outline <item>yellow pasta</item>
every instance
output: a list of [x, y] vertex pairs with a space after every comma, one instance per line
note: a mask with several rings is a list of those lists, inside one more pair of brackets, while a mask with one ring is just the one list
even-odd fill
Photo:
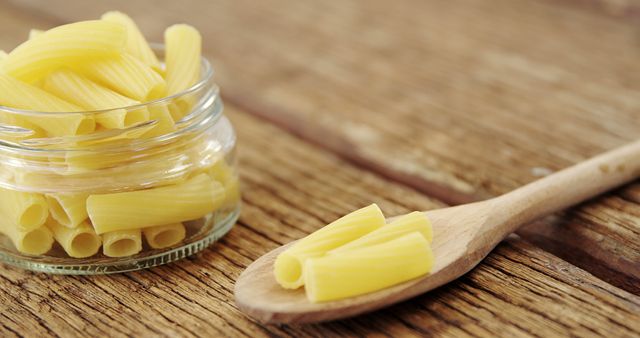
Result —
[[413, 232], [417, 232], [423, 235], [427, 241], [431, 242], [433, 237], [431, 224], [423, 212], [416, 211], [403, 216], [380, 228], [331, 251], [327, 254], [337, 254], [352, 250], [366, 247], [386, 242]]
[[0, 231], [10, 239], [17, 250], [22, 253], [33, 255], [41, 255], [47, 253], [51, 248], [54, 241], [51, 231], [45, 226], [41, 226], [37, 228], [26, 231], [19, 230], [17, 227], [4, 220], [0, 221]]
[[100, 248], [102, 241], [100, 237], [95, 232], [91, 225], [85, 222], [74, 228], [70, 228], [53, 221], [48, 221], [47, 226], [53, 234], [54, 238], [71, 258], [83, 258], [92, 256], [96, 254]]
[[57, 222], [66, 227], [72, 228], [76, 227], [88, 218], [88, 214], [86, 210], [86, 202], [88, 195], [84, 194], [49, 194], [45, 196], [49, 206], [49, 211], [51, 215]]
[[390, 241], [333, 255], [310, 259], [305, 262], [304, 271], [305, 290], [309, 300], [313, 302], [319, 302], [335, 300], [364, 294], [386, 288], [421, 276], [431, 271], [434, 261], [432, 252], [428, 241], [419, 232], [413, 232]]
[[69, 174], [74, 174], [88, 172], [95, 170], [115, 167], [119, 165], [124, 165], [132, 159], [130, 155], [115, 152], [107, 153], [103, 153], [92, 151], [79, 151], [68, 151], [65, 155], [65, 161], [67, 168]]
[[[188, 158], [180, 153], [180, 149], [166, 150], [153, 156], [146, 156], [142, 161], [129, 154], [117, 152], [75, 151], [70, 151], [66, 152], [65, 157], [66, 170], [62, 174], [77, 174], [86, 172], [89, 173], [94, 170], [98, 169], [111, 168], [113, 173], [123, 178], [127, 178], [135, 182], [144, 182], [150, 180], [156, 180], [170, 171], [181, 170], [184, 166], [189, 165]], [[190, 173], [183, 172], [180, 177], [171, 175], [171, 177], [167, 176], [165, 182], [176, 182], [176, 179], [182, 180], [186, 179], [185, 175]]]
[[[85, 151], [81, 150], [67, 151], [64, 155], [65, 164], [67, 164], [68, 174], [85, 172], [97, 169], [108, 168], [117, 168], [120, 174], [125, 174], [133, 179], [135, 175], [140, 182], [150, 179], [158, 178], [159, 172], [164, 172], [171, 171], [178, 167], [182, 167], [189, 164], [189, 158], [183, 154], [184, 150], [179, 143], [175, 143], [170, 146], [165, 146], [159, 149], [155, 148], [156, 152], [150, 151], [144, 153], [144, 160], [119, 151]], [[115, 139], [113, 144], [117, 145], [117, 141], [124, 141]], [[148, 128], [144, 128], [141, 132], [148, 131]], [[144, 135], [141, 137], [148, 137]]]
[[[16, 115], [8, 113], [2, 113], [0, 116], [0, 123], [6, 128], [0, 136], [4, 139], [12, 141], [16, 141], [31, 138], [42, 138], [47, 136], [47, 132], [32, 123], [28, 122]], [[11, 130], [17, 130], [14, 132]]]
[[[140, 102], [121, 95], [86, 78], [68, 69], [61, 69], [52, 73], [46, 77], [43, 85], [44, 89], [53, 94], [86, 110], [102, 110], [127, 107], [140, 104]], [[127, 111], [123, 109], [119, 109], [99, 114], [95, 117], [98, 124], [110, 129], [120, 129], [148, 120], [148, 112], [143, 108]]]
[[102, 234], [103, 252], [104, 255], [110, 257], [124, 257], [133, 255], [140, 252], [142, 249], [141, 229], [133, 229], [131, 230], [125, 230], [109, 232]]
[[[166, 68], [167, 90], [167, 95], [174, 95], [182, 92], [188, 89], [197, 83], [200, 79], [201, 51], [201, 37], [198, 31], [194, 27], [183, 24], [170, 26], [165, 32], [165, 42], [166, 52], [165, 60]], [[196, 100], [193, 95], [187, 94], [188, 95], [175, 99], [170, 108], [173, 117], [176, 122], [189, 113]]]
[[197, 83], [200, 77], [201, 49], [201, 37], [198, 31], [194, 27], [184, 24], [178, 24], [170, 27], [165, 31], [165, 40], [166, 54], [165, 59], [166, 67], [167, 89], [168, 95], [173, 95], [182, 92]]
[[125, 51], [138, 59], [155, 70], [161, 70], [162, 68], [160, 62], [135, 23], [130, 17], [123, 13], [116, 11], [111, 11], [102, 15], [101, 19], [107, 21], [119, 23], [125, 26], [127, 31], [127, 35]]
[[171, 224], [149, 227], [142, 230], [148, 245], [152, 248], [158, 249], [170, 247], [184, 240], [186, 233], [186, 229], [182, 223]]
[[47, 31], [25, 42], [12, 51], [2, 65], [2, 70], [8, 74], [24, 81], [33, 82], [46, 76], [50, 71], [69, 64], [85, 62], [107, 57], [115, 57], [123, 51], [126, 38], [126, 31], [124, 26], [120, 24], [101, 20], [93, 20], [74, 23], [60, 26]]
[[29, 33], [28, 39], [30, 40], [33, 39], [38, 36], [42, 35], [45, 31], [37, 29], [31, 29]]
[[175, 124], [170, 112], [166, 106], [162, 105], [152, 105], [148, 107], [149, 115], [149, 120], [155, 120], [156, 122], [152, 129], [145, 133], [143, 137], [148, 138], [168, 134], [176, 130]]
[[[75, 140], [74, 145], [77, 149], [81, 149], [87, 146], [99, 145], [100, 146], [111, 146], [115, 147], [120, 146], [124, 146], [131, 142], [134, 139], [140, 138], [153, 127], [153, 123], [150, 121], [145, 121], [120, 130], [116, 133], [109, 136], [103, 134], [97, 137], [88, 137], [84, 139]], [[126, 116], [129, 112], [124, 109], [116, 109], [101, 113], [96, 117], [96, 121], [101, 119], [105, 119], [110, 117], [114, 119], [118, 117], [121, 121], [123, 116], [124, 116], [126, 122]], [[100, 132], [105, 130], [103, 126], [98, 126], [96, 131]], [[99, 116], [103, 114], [106, 116]], [[145, 109], [141, 109], [147, 112]]]
[[381, 227], [385, 224], [385, 218], [378, 206], [374, 204], [353, 212], [337, 220], [304, 238], [300, 240], [278, 256], [274, 265], [274, 272], [276, 280], [283, 288], [294, 289], [303, 285], [304, 263], [307, 259], [324, 255], [328, 251], [334, 249]]
[[178, 184], [144, 190], [90, 196], [87, 201], [87, 207], [90, 218], [95, 229], [98, 234], [119, 230], [133, 229], [197, 219], [217, 210], [224, 200], [224, 191], [221, 185], [204, 174], [200, 174], [182, 183]]
[[[81, 108], [65, 101], [37, 87], [24, 83], [4, 74], [0, 73], [0, 105], [24, 110], [28, 110], [44, 112], [75, 112], [82, 111]], [[85, 134], [92, 132], [95, 128], [95, 121], [90, 117], [84, 116], [80, 114], [41, 114], [37, 115], [29, 115], [13, 116], [14, 122], [22, 127], [21, 120], [29, 124], [35, 125], [41, 128], [51, 136], [67, 136]]]
[[[91, 117], [78, 114], [71, 114], [53, 115], [41, 114], [39, 115], [15, 115], [10, 118], [13, 122], [13, 125], [24, 128], [29, 129], [35, 132], [28, 137], [32, 138], [37, 137], [59, 137], [91, 134], [95, 129], [95, 120]], [[26, 110], [28, 108], [21, 108]], [[35, 124], [36, 128], [33, 127]]]
[[0, 223], [8, 223], [16, 226], [18, 230], [27, 231], [35, 229], [43, 225], [47, 219], [48, 215], [48, 205], [43, 195], [34, 193], [16, 191], [8, 189], [0, 188]]
[[144, 108], [139, 108], [130, 110], [124, 109], [116, 109], [100, 113], [96, 115], [96, 120], [99, 125], [109, 129], [123, 129], [140, 123], [149, 120], [149, 112]]
[[[0, 133], [0, 137], [6, 140], [16, 141], [28, 138], [41, 137], [45, 137], [46, 133], [40, 128], [28, 122], [17, 120], [14, 115], [5, 113], [0, 115], [0, 124], [2, 124], [3, 129]], [[1, 63], [8, 55], [4, 50], [0, 50], [0, 69], [2, 68]], [[24, 129], [24, 132], [20, 131], [14, 131], [17, 128]]]
[[[222, 206], [223, 210], [229, 208], [237, 204], [240, 199], [240, 190], [238, 177], [234, 174], [233, 170], [224, 159], [220, 159], [212, 166], [204, 171], [211, 176], [215, 180], [221, 183], [225, 190], [225, 201]], [[193, 158], [202, 158], [204, 154], [196, 153]]]
[[[221, 159], [214, 164], [208, 171], [211, 177], [215, 180], [223, 184], [229, 181], [233, 178], [233, 171], [230, 165], [223, 159]], [[196, 154], [195, 157], [199, 157], [203, 154]]]
[[[205, 224], [223, 217], [239, 200], [238, 177], [222, 158], [225, 148], [198, 129], [201, 125], [176, 123], [192, 110], [202, 93], [194, 93], [166, 98], [192, 88], [201, 77], [201, 36], [192, 26], [176, 25], [166, 29], [166, 69], [131, 18], [121, 12], [106, 12], [100, 20], [78, 22], [43, 31], [31, 29], [29, 39], [8, 54], [0, 51], [0, 105], [17, 110], [6, 109], [0, 116], [0, 138], [8, 142], [19, 142], [26, 147], [40, 147], [43, 151], [11, 155], [16, 161], [0, 167], [0, 179], [26, 190], [44, 192], [40, 194], [0, 188], [0, 232], [9, 237], [19, 252], [42, 256], [57, 241], [69, 257], [84, 258], [96, 255], [102, 245], [102, 253], [108, 257], [123, 257], [135, 255], [143, 249], [142, 235], [151, 249], [163, 249], [177, 245], [187, 237], [186, 225]], [[323, 236], [317, 234], [311, 246], [317, 251], [297, 250], [301, 257], [313, 257], [315, 253], [333, 248], [348, 237], [365, 233], [345, 223]], [[343, 218], [342, 223], [370, 220], [376, 218], [362, 211], [362, 215]], [[120, 193], [109, 190], [114, 184], [124, 189]], [[158, 137], [158, 142], [147, 138]]]
[[183, 94], [174, 99], [169, 105], [169, 109], [174, 120], [174, 121], [178, 121], [192, 112], [194, 105], [197, 104], [199, 92], [194, 92]]
[[133, 56], [127, 54], [123, 54], [117, 57], [97, 59], [90, 63], [80, 65], [76, 67], [80, 72], [96, 82], [132, 99], [143, 102], [162, 97], [166, 95], [166, 83], [162, 76]]

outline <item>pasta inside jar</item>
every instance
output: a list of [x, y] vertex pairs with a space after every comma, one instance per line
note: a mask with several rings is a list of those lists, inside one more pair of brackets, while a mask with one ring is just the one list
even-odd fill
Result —
[[[134, 99], [113, 95], [107, 98], [123, 105], [116, 109], [91, 110], [52, 113], [18, 109], [0, 106], [0, 239], [0, 260], [29, 269], [54, 273], [77, 274], [107, 273], [134, 270], [170, 262], [202, 250], [230, 230], [239, 215], [240, 195], [234, 152], [236, 140], [232, 125], [223, 114], [223, 106], [218, 89], [212, 79], [213, 71], [207, 60], [198, 58], [200, 72], [196, 83], [185, 90], [143, 103]], [[73, 83], [84, 81], [76, 72], [60, 70], [45, 78], [44, 87], [62, 97], [66, 91], [74, 91]], [[91, 71], [107, 73], [113, 65], [105, 64]], [[163, 59], [163, 46], [157, 45], [153, 50]], [[83, 86], [86, 91], [100, 91], [102, 87]], [[77, 132], [84, 124], [93, 131], [87, 133]], [[121, 63], [132, 62], [124, 59], [113, 61]], [[65, 132], [72, 124], [74, 133]]]

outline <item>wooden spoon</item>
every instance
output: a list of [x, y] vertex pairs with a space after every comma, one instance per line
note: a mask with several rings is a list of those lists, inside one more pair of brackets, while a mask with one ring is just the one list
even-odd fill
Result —
[[235, 296], [238, 307], [247, 314], [263, 322], [272, 323], [310, 323], [344, 318], [378, 309], [426, 292], [458, 278], [473, 268], [503, 239], [521, 225], [576, 204], [640, 176], [640, 140], [553, 174], [501, 196], [484, 201], [425, 212], [433, 224], [434, 236], [432, 246], [435, 258], [434, 270], [428, 275], [379, 291], [343, 300], [319, 303], [312, 303], [307, 300], [303, 288], [292, 290], [283, 289], [276, 283], [273, 273], [273, 264], [278, 254], [287, 248], [291, 243], [276, 249], [259, 258], [242, 273], [235, 285]]

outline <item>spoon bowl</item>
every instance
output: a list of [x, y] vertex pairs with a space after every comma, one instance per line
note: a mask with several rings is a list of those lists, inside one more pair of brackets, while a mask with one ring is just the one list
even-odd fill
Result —
[[[432, 248], [435, 259], [433, 271], [429, 274], [380, 291], [332, 302], [312, 303], [306, 297], [304, 288], [293, 290], [284, 289], [276, 282], [273, 272], [273, 265], [278, 254], [294, 243], [279, 247], [259, 258], [244, 271], [236, 283], [236, 302], [242, 311], [265, 323], [302, 323], [324, 321], [347, 317], [378, 308], [407, 299], [438, 287], [453, 279], [457, 278], [471, 269], [484, 258], [490, 249], [485, 252], [476, 250], [472, 254], [468, 248], [477, 245], [473, 242], [474, 234], [482, 226], [483, 218], [480, 214], [478, 218], [468, 217], [469, 221], [474, 223], [463, 226], [456, 220], [461, 214], [473, 213], [472, 209], [483, 210], [476, 204], [427, 211], [426, 215], [432, 222], [434, 234]], [[260, 280], [261, 284], [256, 284], [255, 280]]]

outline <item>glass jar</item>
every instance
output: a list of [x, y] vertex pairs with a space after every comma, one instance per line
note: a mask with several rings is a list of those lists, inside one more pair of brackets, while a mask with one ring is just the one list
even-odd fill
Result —
[[[236, 140], [233, 127], [223, 113], [223, 106], [210, 64], [203, 58], [201, 80], [191, 88], [179, 94], [138, 105], [116, 109], [67, 113], [32, 112], [0, 107], [0, 233], [0, 261], [27, 269], [62, 274], [93, 274], [131, 271], [171, 262], [202, 250], [228, 232], [236, 222], [239, 214], [240, 200], [234, 152]], [[48, 130], [57, 125], [82, 127], [95, 123], [99, 126], [93, 132], [78, 136], [52, 135]], [[111, 129], [99, 127], [111, 120], [121, 121], [123, 128]], [[153, 46], [160, 57], [164, 50], [159, 46]]]

